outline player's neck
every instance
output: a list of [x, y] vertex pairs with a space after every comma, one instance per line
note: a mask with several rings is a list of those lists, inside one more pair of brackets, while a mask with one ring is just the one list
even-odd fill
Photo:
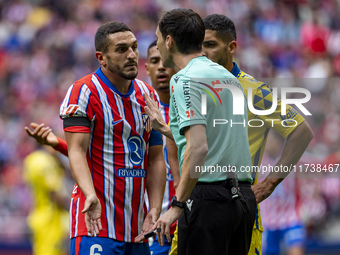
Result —
[[230, 73], [234, 67], [233, 59], [232, 58], [230, 62], [228, 59], [228, 62], [226, 66], [224, 66]]
[[118, 82], [115, 83], [111, 81], [112, 83], [120, 93], [124, 94], [124, 95], [128, 93], [130, 89], [131, 84], [131, 80], [122, 79], [122, 81]]
[[162, 103], [169, 105], [170, 101], [170, 92], [158, 92], [159, 98]]
[[180, 70], [185, 68], [188, 63], [193, 59], [197, 57], [199, 57], [203, 56], [201, 52], [199, 52], [188, 54], [184, 54], [177, 52], [177, 53], [173, 55], [173, 59], [175, 66], [174, 68], [175, 70], [178, 69]]

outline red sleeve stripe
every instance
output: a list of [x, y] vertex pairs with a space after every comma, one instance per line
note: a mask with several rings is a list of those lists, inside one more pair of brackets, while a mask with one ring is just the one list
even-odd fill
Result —
[[81, 126], [73, 126], [71, 127], [67, 127], [63, 130], [66, 132], [77, 133], [89, 133], [91, 132], [90, 128]]

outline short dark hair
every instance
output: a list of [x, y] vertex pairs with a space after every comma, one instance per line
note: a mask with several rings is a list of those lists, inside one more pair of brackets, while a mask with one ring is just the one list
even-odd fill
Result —
[[190, 9], [178, 8], [165, 13], [160, 20], [158, 26], [164, 40], [165, 40], [167, 35], [171, 35], [174, 40], [180, 53], [187, 54], [195, 52], [200, 52], [202, 49], [202, 45], [204, 38], [205, 33], [205, 29], [203, 21], [197, 13]]
[[213, 15], [209, 15], [203, 19], [204, 24], [206, 30], [211, 30], [216, 31], [216, 36], [221, 38], [224, 41], [229, 43], [229, 42], [237, 39], [236, 30], [234, 22], [230, 19], [224, 15], [216, 14], [211, 14]]
[[128, 26], [123, 23], [117, 22], [108, 22], [99, 27], [95, 35], [95, 47], [96, 51], [100, 51], [104, 53], [108, 52], [108, 47], [109, 43], [108, 36], [115, 33], [120, 32], [130, 31], [131, 33], [131, 29]]
[[157, 40], [154, 40], [148, 47], [147, 54], [149, 57], [149, 52], [151, 48], [157, 46]]

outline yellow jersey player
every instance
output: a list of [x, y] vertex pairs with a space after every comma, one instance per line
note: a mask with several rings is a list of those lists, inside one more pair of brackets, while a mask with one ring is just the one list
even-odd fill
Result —
[[[254, 181], [252, 186], [258, 204], [272, 193], [277, 185], [284, 179], [285, 175], [276, 176], [275, 173], [270, 174], [263, 182], [258, 183], [258, 168], [255, 166], [260, 166], [269, 130], [273, 129], [279, 134], [286, 139], [285, 145], [277, 165], [288, 166], [292, 166], [296, 164], [307, 147], [313, 137], [313, 133], [310, 127], [301, 115], [291, 106], [287, 106], [286, 111], [286, 115], [281, 115], [281, 102], [278, 98], [276, 110], [272, 114], [265, 116], [260, 116], [248, 111], [248, 136], [253, 168], [252, 176]], [[259, 110], [266, 110], [272, 108], [273, 98], [272, 89], [266, 84], [255, 79], [251, 76], [241, 71], [233, 59], [237, 47], [236, 38], [236, 31], [234, 23], [227, 16], [214, 14], [210, 15], [203, 19], [206, 31], [203, 46], [203, 53], [211, 60], [223, 66], [233, 74], [239, 81], [246, 95], [248, 94], [248, 88], [252, 88], [252, 101], [254, 109]], [[250, 250], [248, 254], [255, 255], [262, 254], [262, 234], [263, 230], [259, 207], [257, 205], [257, 209]], [[174, 236], [170, 254], [173, 255], [177, 254], [177, 230]]]
[[31, 188], [34, 205], [28, 217], [28, 225], [32, 233], [32, 237], [33, 255], [43, 255], [47, 254], [52, 255], [60, 255], [65, 254], [65, 248], [67, 247], [68, 229], [68, 213], [66, 209], [68, 200], [63, 180], [64, 172], [57, 159], [45, 150], [37, 150], [26, 157], [24, 161], [24, 178]]

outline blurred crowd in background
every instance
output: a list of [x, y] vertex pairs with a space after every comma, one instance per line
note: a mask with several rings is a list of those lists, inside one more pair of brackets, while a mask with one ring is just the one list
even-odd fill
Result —
[[[149, 82], [144, 67], [148, 45], [155, 39], [155, 32], [159, 15], [163, 11], [178, 7], [191, 8], [203, 17], [215, 13], [224, 14], [234, 21], [237, 31], [238, 50], [235, 58], [241, 69], [260, 80], [270, 78], [272, 86], [291, 86], [304, 87], [312, 93], [312, 98], [306, 107], [313, 115], [306, 117], [314, 132], [314, 138], [304, 159], [321, 161], [334, 160], [339, 164], [340, 135], [340, 0], [334, 0], [236, 0], [214, 0], [210, 1], [198, 0], [66, 0], [0, 0], [0, 229], [0, 242], [21, 242], [26, 240], [29, 234], [26, 223], [26, 217], [32, 202], [29, 191], [22, 178], [22, 162], [27, 155], [37, 148], [37, 144], [24, 132], [24, 127], [33, 121], [38, 123], [42, 122], [51, 127], [58, 135], [63, 136], [62, 123], [58, 116], [60, 103], [68, 88], [74, 81], [95, 70], [99, 67], [94, 54], [94, 34], [100, 25], [108, 21], [119, 21], [127, 24], [137, 37], [140, 56], [138, 78]], [[337, 179], [327, 186], [332, 189], [321, 189], [324, 184], [320, 179], [313, 179], [314, 186], [309, 186], [307, 181], [305, 192], [313, 188], [313, 195], [318, 197], [318, 205], [313, 205], [316, 209], [323, 208], [318, 214], [309, 217], [308, 210], [304, 210], [304, 220], [311, 225], [330, 219], [329, 215], [339, 214], [340, 185]], [[313, 226], [308, 234], [313, 235], [319, 229]]]

